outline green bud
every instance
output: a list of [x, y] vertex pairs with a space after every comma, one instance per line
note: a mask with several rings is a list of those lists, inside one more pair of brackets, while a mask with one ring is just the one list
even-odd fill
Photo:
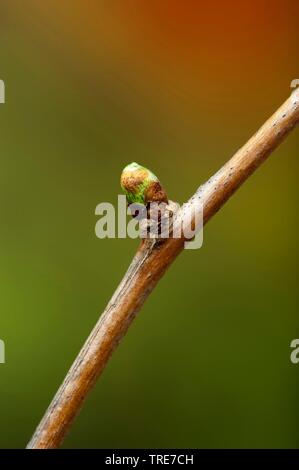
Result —
[[122, 173], [120, 183], [121, 181], [121, 186], [126, 195], [128, 203], [144, 204], [145, 205], [149, 202], [163, 202], [168, 203], [168, 198], [157, 177], [148, 169], [134, 162], [125, 167]]

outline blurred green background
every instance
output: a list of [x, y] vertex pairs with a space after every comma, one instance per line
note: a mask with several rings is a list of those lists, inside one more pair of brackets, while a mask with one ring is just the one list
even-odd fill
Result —
[[[116, 203], [121, 169], [132, 160], [151, 168], [159, 176], [171, 198], [182, 203], [232, 155], [288, 96], [292, 79], [299, 78], [298, 55], [298, 1], [213, 2], [209, 5], [193, 1], [106, 1], [2, 0], [0, 8], [0, 74], [6, 85], [6, 104], [0, 106], [1, 133], [0, 148], [1, 259], [0, 266], [0, 338], [6, 342], [6, 364], [0, 364], [0, 448], [25, 446], [76, 355], [122, 277], [136, 248], [136, 240], [98, 240], [94, 233], [96, 205], [103, 201]], [[149, 298], [91, 394], [63, 447], [200, 447], [298, 447], [299, 396], [299, 365], [290, 364], [290, 340], [299, 337], [297, 268], [298, 256], [298, 153], [299, 133], [297, 129], [205, 228], [203, 248], [183, 252]]]

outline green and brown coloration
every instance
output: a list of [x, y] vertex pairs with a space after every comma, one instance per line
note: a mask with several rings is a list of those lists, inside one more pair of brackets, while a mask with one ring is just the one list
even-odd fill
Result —
[[166, 193], [158, 179], [150, 170], [134, 162], [125, 167], [121, 175], [120, 183], [129, 204], [143, 204], [145, 205], [150, 202], [163, 202], [168, 203], [168, 198]]
[[[124, 277], [90, 335], [41, 421], [27, 447], [31, 449], [44, 449], [55, 448], [60, 445], [89, 392], [104, 369], [109, 359], [140, 309], [167, 269], [183, 249], [184, 239], [170, 238], [161, 243], [154, 239], [140, 245]], [[195, 199], [201, 198], [205, 223], [208, 222], [230, 197], [270, 155], [273, 151], [299, 123], [299, 88], [297, 88], [287, 100], [247, 143], [208, 181], [198, 189], [188, 202], [185, 211], [180, 211], [178, 215], [183, 222]], [[145, 200], [152, 197], [148, 191], [149, 180], [142, 190], [139, 186], [150, 176], [146, 169], [143, 177], [137, 185], [136, 179], [130, 180], [128, 166], [122, 176], [122, 184], [131, 197], [141, 197]], [[140, 177], [141, 168], [131, 168], [131, 177], [137, 171]], [[150, 178], [151, 182], [157, 181]]]

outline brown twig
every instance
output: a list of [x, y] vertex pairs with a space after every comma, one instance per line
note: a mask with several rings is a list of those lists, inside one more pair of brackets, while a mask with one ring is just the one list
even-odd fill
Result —
[[[123, 279], [72, 366], [27, 447], [32, 449], [41, 448], [55, 448], [60, 445], [73, 420], [78, 413], [83, 401], [105, 367], [110, 356], [124, 335], [142, 305], [168, 267], [182, 250], [184, 242], [184, 238], [168, 238], [162, 242], [158, 240], [143, 240], [130, 266]], [[186, 205], [187, 210], [191, 209], [195, 200], [200, 197], [203, 205], [204, 224], [220, 209], [225, 202], [236, 190], [271, 153], [287, 135], [299, 123], [299, 89], [296, 89], [283, 105], [261, 128], [209, 181], [199, 188]], [[185, 212], [181, 212], [176, 217], [185, 218]]]

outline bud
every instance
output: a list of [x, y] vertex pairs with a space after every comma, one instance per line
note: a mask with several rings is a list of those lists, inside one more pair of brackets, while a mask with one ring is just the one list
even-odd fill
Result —
[[156, 176], [151, 171], [145, 168], [134, 162], [125, 167], [122, 173], [120, 183], [129, 204], [142, 204], [146, 205], [150, 202], [163, 202], [168, 203], [167, 195]]

